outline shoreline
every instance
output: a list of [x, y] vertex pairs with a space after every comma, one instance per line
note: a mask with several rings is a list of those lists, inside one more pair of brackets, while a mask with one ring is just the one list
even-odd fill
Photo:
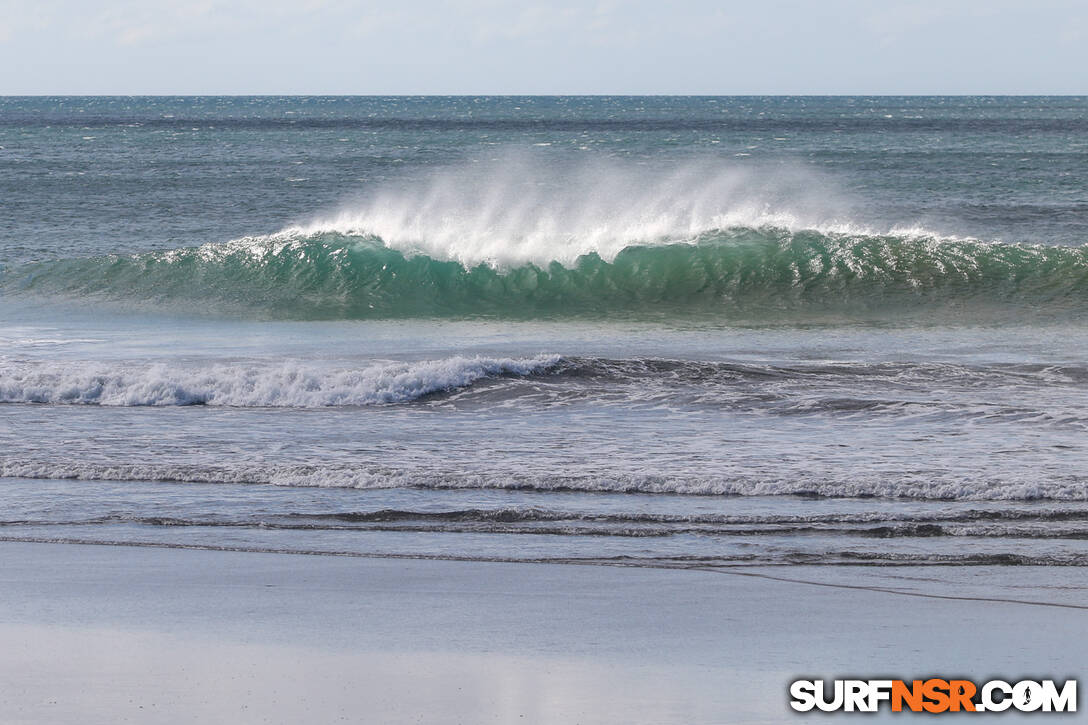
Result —
[[[821, 571], [824, 587], [748, 571], [727, 577], [699, 568], [676, 569], [560, 564], [549, 566], [443, 560], [279, 555], [154, 547], [59, 545], [0, 542], [0, 682], [0, 720], [7, 722], [205, 722], [290, 722], [364, 719], [386, 722], [780, 722], [795, 715], [787, 708], [787, 683], [801, 676], [963, 674], [973, 678], [1051, 675], [1076, 677], [1088, 662], [1076, 644], [1088, 638], [1088, 616], [1078, 609], [1050, 607], [1045, 617], [1026, 619], [1023, 603], [916, 597], [908, 608], [896, 593], [860, 587], [887, 573]], [[898, 585], [934, 589], [978, 586], [969, 579], [1015, 576], [1008, 586], [1061, 579], [1061, 571], [973, 571], [909, 572], [897, 567]]]
[[[872, 584], [864, 585], [774, 575], [767, 572], [800, 569], [818, 571], [831, 569], [857, 571], [903, 568], [907, 569], [952, 568], [1001, 568], [986, 564], [939, 564], [917, 565], [909, 563], [873, 565], [869, 564], [724, 564], [720, 565], [706, 564], [656, 563], [650, 561], [564, 558], [550, 559], [528, 559], [450, 555], [285, 549], [258, 549], [241, 546], [82, 539], [55, 539], [31, 537], [0, 537], [0, 544], [41, 544], [59, 546], [97, 546], [293, 556], [470, 563], [602, 567], [625, 569], [650, 569], [672, 571], [698, 571], [723, 575], [749, 577], [784, 583], [881, 593], [889, 595], [943, 600], [985, 602], [1044, 607], [1053, 607], [1088, 611], [1088, 604], [1011, 598], [947, 594], [933, 592], [911, 591]], [[1087, 577], [1080, 588], [1088, 589]], [[1031, 567], [1042, 570], [1062, 567]]]

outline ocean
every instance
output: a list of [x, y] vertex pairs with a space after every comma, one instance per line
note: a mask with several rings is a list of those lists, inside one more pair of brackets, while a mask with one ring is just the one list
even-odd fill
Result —
[[5, 97], [0, 106], [0, 539], [328, 554], [667, 567], [1088, 565], [1088, 108], [1085, 97]]

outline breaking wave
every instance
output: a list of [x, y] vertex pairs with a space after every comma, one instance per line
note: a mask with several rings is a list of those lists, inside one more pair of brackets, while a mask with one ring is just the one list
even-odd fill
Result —
[[431, 361], [371, 363], [358, 369], [324, 369], [289, 362], [276, 366], [218, 364], [202, 367], [155, 364], [82, 363], [4, 363], [0, 379], [0, 403], [37, 403], [115, 406], [156, 406], [201, 405], [247, 407], [299, 407], [354, 406], [411, 402], [433, 394], [461, 388], [490, 377], [526, 375], [549, 368], [559, 362], [559, 356], [542, 356], [521, 359], [469, 357], [455, 357]]
[[591, 250], [569, 261], [502, 263], [487, 259], [472, 263], [393, 246], [378, 236], [337, 232], [286, 232], [273, 236], [135, 255], [49, 261], [8, 269], [0, 277], [0, 290], [153, 305], [186, 302], [194, 310], [295, 319], [344, 319], [487, 316], [513, 319], [546, 316], [620, 314], [705, 314], [729, 319], [834, 314], [849, 317], [1006, 308], [1042, 314], [1082, 314], [1088, 311], [1088, 248], [993, 243], [909, 233], [880, 235], [764, 227], [736, 227], [704, 231], [687, 240], [667, 239], [625, 246], [608, 256]]
[[176, 309], [181, 301], [190, 312], [295, 319], [350, 319], [483, 316], [507, 318], [619, 315], [706, 315], [727, 320], [835, 315], [849, 318], [1001, 308], [1036, 314], [1088, 313], [1088, 248], [990, 242], [939, 234], [925, 229], [853, 222], [869, 214], [838, 198], [832, 181], [804, 168], [749, 169], [689, 161], [681, 163], [622, 162], [549, 163], [499, 150], [495, 161], [437, 170], [421, 179], [377, 182], [367, 197], [345, 202], [341, 209], [268, 235], [169, 250], [40, 261], [0, 270], [0, 293], [42, 295]]

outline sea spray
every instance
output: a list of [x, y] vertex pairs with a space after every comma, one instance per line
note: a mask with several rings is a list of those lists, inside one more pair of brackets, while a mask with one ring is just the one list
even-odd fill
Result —
[[693, 159], [669, 161], [547, 158], [506, 148], [498, 150], [490, 161], [440, 168], [418, 178], [380, 184], [365, 196], [343, 202], [336, 211], [318, 214], [283, 231], [296, 238], [328, 233], [356, 237], [372, 237], [407, 255], [424, 255], [437, 260], [454, 261], [469, 269], [483, 263], [497, 269], [511, 269], [531, 264], [543, 268], [555, 261], [568, 268], [588, 253], [610, 262], [627, 247], [696, 240], [708, 232], [735, 227], [801, 229], [875, 234], [874, 228], [844, 221], [858, 217], [830, 180], [809, 168], [788, 164], [764, 168]]

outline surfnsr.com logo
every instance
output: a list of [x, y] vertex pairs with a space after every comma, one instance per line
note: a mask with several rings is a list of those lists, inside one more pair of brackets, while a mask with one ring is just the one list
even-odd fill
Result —
[[995, 679], [978, 685], [970, 680], [930, 678], [910, 681], [886, 679], [849, 679], [828, 681], [820, 680], [797, 680], [790, 684], [790, 705], [795, 711], [806, 712], [814, 710], [872, 713], [884, 706], [895, 712], [904, 711], [934, 713], [957, 712], [1003, 712], [1011, 709], [1023, 712], [1077, 712], [1077, 680], [1067, 680], [1059, 686], [1054, 680], [1024, 680], [1013, 683]]

